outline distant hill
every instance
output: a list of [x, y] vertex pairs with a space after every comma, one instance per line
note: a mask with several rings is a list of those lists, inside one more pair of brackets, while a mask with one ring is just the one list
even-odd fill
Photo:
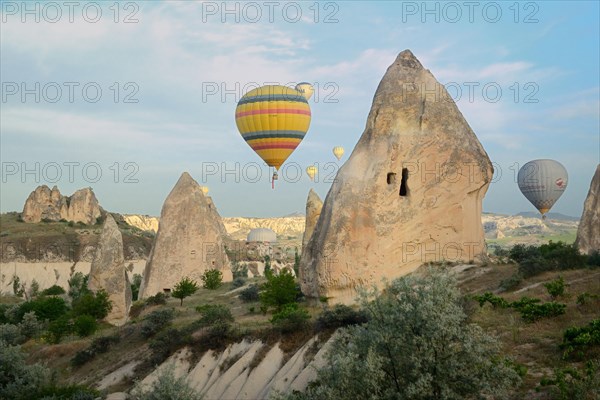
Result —
[[[547, 214], [547, 219], [558, 220], [575, 221], [579, 221], [580, 218], [566, 215], [559, 213], [555, 213], [551, 212]], [[517, 216], [521, 216], [529, 218], [540, 218], [540, 214], [536, 212], [521, 212], [517, 214]]]

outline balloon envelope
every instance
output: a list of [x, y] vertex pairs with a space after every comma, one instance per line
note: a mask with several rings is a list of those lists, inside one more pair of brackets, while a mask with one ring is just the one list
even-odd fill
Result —
[[563, 165], [556, 161], [548, 159], [532, 160], [526, 164], [518, 171], [518, 186], [523, 194], [540, 212], [543, 215], [547, 213], [564, 192], [567, 186], [568, 178], [567, 172]]
[[306, 170], [307, 174], [312, 181], [318, 170], [316, 166], [310, 166], [306, 168]]
[[209, 191], [209, 188], [206, 186], [201, 186], [201, 189], [204, 195], [207, 195]]
[[253, 90], [245, 94], [238, 103], [235, 114], [236, 124], [243, 138], [254, 151], [270, 166], [278, 169], [301, 142], [309, 128], [311, 119], [311, 112], [307, 100], [299, 91], [285, 86], [275, 85], [267, 85]]
[[314, 92], [314, 88], [313, 85], [307, 82], [300, 82], [302, 83], [298, 83], [295, 87], [295, 89], [301, 93], [307, 100], [311, 98]]
[[340, 160], [344, 153], [344, 148], [340, 146], [337, 146], [333, 148], [333, 153], [338, 160]]

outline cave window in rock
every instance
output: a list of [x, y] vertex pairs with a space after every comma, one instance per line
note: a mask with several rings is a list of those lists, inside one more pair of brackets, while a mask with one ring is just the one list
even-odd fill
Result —
[[408, 190], [407, 184], [408, 176], [408, 169], [403, 167], [402, 172], [402, 177], [400, 186], [399, 195], [403, 197], [407, 196]]
[[164, 288], [163, 291], [164, 293], [169, 294], [171, 291], [171, 289], [169, 288]]
[[391, 173], [391, 172], [387, 174], [387, 183], [388, 185], [395, 184], [396, 182], [396, 173]]

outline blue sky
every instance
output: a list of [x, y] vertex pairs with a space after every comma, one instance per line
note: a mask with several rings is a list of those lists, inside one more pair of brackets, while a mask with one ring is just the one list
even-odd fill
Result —
[[[222, 2], [124, 2], [115, 7], [113, 2], [75, 2], [71, 23], [68, 6], [58, 1], [58, 10], [44, 3], [28, 2], [29, 15], [20, 2], [1, 1], [0, 34], [2, 96], [0, 115], [2, 177], [0, 211], [20, 210], [28, 194], [39, 184], [57, 185], [65, 195], [91, 185], [104, 208], [115, 212], [159, 215], [163, 201], [182, 172], [188, 170], [197, 181], [206, 185], [223, 216], [278, 216], [304, 210], [307, 192], [312, 186], [324, 198], [331, 184], [326, 179], [339, 165], [330, 151], [335, 144], [346, 147], [345, 161], [363, 131], [374, 93], [385, 71], [401, 50], [410, 49], [441, 83], [453, 85], [450, 92], [500, 173], [495, 178], [484, 201], [484, 211], [506, 213], [535, 210], [519, 192], [515, 182], [516, 169], [531, 159], [550, 158], [560, 161], [569, 171], [569, 187], [552, 210], [579, 217], [596, 164], [600, 161], [599, 2], [476, 2], [471, 10], [462, 3], [429, 2], [425, 11], [422, 2], [283, 2], [227, 3], [227, 13]], [[234, 110], [243, 89], [269, 82], [289, 84], [306, 80], [319, 86], [311, 105], [313, 115], [310, 131], [288, 161], [287, 182], [281, 182], [271, 191], [268, 170], [240, 137], [235, 125]], [[304, 173], [296, 182], [295, 173], [316, 162], [324, 173], [313, 184]], [[496, 87], [503, 92], [496, 102]], [[473, 98], [469, 100], [469, 84], [473, 88]], [[262, 175], [254, 182], [259, 166]], [[23, 169], [34, 171], [23, 176]]]

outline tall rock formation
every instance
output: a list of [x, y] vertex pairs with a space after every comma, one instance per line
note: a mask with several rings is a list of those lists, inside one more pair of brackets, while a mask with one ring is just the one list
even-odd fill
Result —
[[326, 198], [316, 227], [302, 255], [302, 290], [307, 296], [330, 296], [333, 302], [352, 302], [359, 286], [382, 285], [382, 279], [392, 279], [412, 272], [422, 264], [431, 261], [467, 261], [483, 257], [486, 249], [481, 221], [482, 202], [493, 173], [492, 165], [484, 149], [445, 89], [409, 50], [404, 50], [388, 69], [376, 92], [364, 132], [348, 160], [341, 168]]
[[577, 232], [576, 244], [582, 253], [589, 254], [595, 251], [600, 251], [600, 163], [596, 169], [595, 173], [591, 182], [588, 194], [584, 204], [584, 209]]
[[95, 224], [97, 218], [101, 216], [101, 209], [92, 189], [88, 188], [78, 190], [70, 197], [62, 195], [55, 185], [51, 190], [46, 184], [38, 187], [30, 194], [25, 203], [22, 214], [22, 218], [25, 222], [36, 223], [43, 220], [58, 221], [62, 219], [74, 222], [81, 222], [88, 225]]
[[122, 325], [126, 322], [132, 300], [132, 295], [130, 283], [127, 276], [125, 265], [122, 235], [115, 221], [111, 215], [107, 213], [98, 245], [91, 267], [88, 283], [88, 288], [93, 291], [96, 292], [102, 289], [106, 290], [112, 303], [113, 307], [106, 319], [107, 322], [116, 325]]
[[213, 204], [207, 200], [198, 184], [188, 173], [184, 172], [164, 202], [160, 217], [158, 230], [150, 256], [145, 269], [144, 277], [140, 290], [140, 298], [148, 297], [167, 289], [171, 289], [185, 276], [200, 282], [203, 272], [210, 269], [219, 269], [223, 274], [223, 281], [232, 281], [232, 274], [228, 258], [225, 252], [221, 230], [222, 224]]
[[311, 188], [308, 195], [307, 200], [306, 206], [305, 227], [302, 242], [302, 248], [304, 249], [310, 238], [313, 232], [321, 212], [323, 206], [323, 202], [316, 192]]

